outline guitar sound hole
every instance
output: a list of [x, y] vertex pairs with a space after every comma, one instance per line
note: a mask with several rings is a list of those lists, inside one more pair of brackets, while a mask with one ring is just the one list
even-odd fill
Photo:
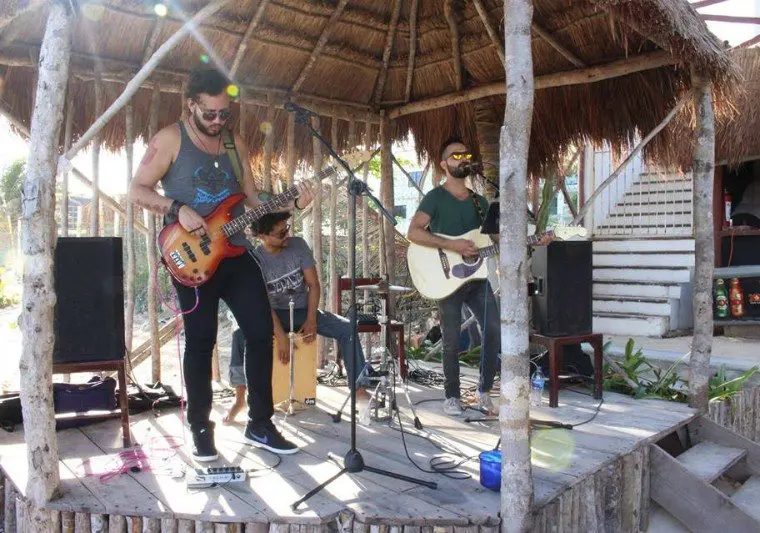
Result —
[[463, 256], [463, 259], [464, 263], [469, 265], [477, 263], [479, 261], [479, 257], [477, 256]]

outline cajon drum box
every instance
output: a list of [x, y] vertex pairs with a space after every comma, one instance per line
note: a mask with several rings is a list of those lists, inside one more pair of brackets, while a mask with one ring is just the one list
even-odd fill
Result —
[[[294, 409], [303, 409], [316, 403], [317, 343], [316, 339], [308, 344], [304, 341], [302, 335], [295, 335], [296, 347], [294, 351], [295, 366], [294, 379], [294, 399], [301, 403], [294, 404]], [[274, 408], [286, 411], [288, 407], [290, 376], [290, 364], [283, 364], [277, 356], [278, 350], [278, 345], [276, 337], [274, 341], [272, 384]]]

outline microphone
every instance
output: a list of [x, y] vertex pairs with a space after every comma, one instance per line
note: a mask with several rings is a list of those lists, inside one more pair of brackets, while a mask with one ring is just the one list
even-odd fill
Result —
[[461, 165], [461, 167], [466, 171], [468, 175], [474, 176], [482, 173], [483, 167], [482, 162], [472, 160]]
[[314, 112], [289, 101], [284, 104], [284, 109], [289, 112], [293, 112], [298, 115], [310, 117], [315, 116], [313, 117], [319, 116]]

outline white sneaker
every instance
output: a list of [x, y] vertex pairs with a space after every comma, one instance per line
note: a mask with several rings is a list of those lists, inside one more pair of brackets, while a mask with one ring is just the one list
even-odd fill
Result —
[[484, 412], [488, 415], [494, 415], [499, 414], [491, 398], [487, 392], [478, 392], [476, 408], [479, 410]]
[[446, 399], [443, 405], [443, 410], [446, 415], [453, 416], [461, 416], [464, 412], [459, 398], [450, 397]]

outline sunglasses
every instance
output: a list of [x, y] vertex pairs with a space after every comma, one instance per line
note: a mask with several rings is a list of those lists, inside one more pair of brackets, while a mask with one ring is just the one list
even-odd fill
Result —
[[202, 112], [201, 115], [203, 119], [208, 122], [214, 121], [217, 117], [223, 122], [227, 121], [231, 116], [232, 112], [228, 109], [216, 110], [204, 110], [199, 106]]
[[463, 153], [459, 152], [461, 153], [454, 153], [449, 156], [450, 157], [457, 161], [463, 160], [467, 160], [467, 161], [471, 160], [473, 156], [472, 155], [471, 153]]
[[281, 239], [287, 236], [290, 231], [291, 227], [291, 225], [287, 225], [280, 231], [275, 233], [271, 233], [270, 235], [279, 239]]

